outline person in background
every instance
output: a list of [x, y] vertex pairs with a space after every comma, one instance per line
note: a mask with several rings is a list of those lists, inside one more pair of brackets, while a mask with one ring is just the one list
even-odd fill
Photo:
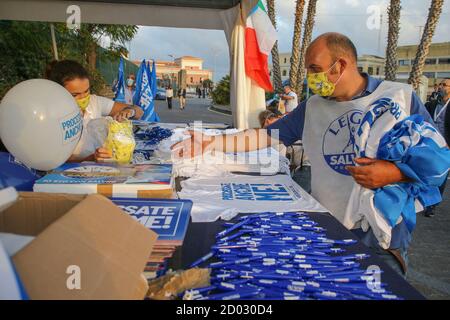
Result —
[[444, 120], [444, 137], [448, 146], [450, 146], [450, 109], [448, 106], [446, 109]]
[[280, 98], [284, 101], [286, 113], [289, 113], [293, 111], [298, 105], [298, 99], [297, 94], [293, 91], [289, 85], [285, 85], [284, 88], [284, 94], [280, 94]]
[[133, 103], [133, 99], [135, 91], [135, 76], [134, 74], [130, 74], [127, 78], [126, 82], [125, 93], [125, 103], [129, 105], [132, 105]]
[[444, 137], [445, 133], [444, 123], [446, 110], [448, 106], [450, 99], [450, 78], [445, 78], [439, 85], [439, 94], [438, 92], [439, 97], [437, 101], [436, 107], [433, 114], [433, 119], [436, 124], [437, 128]]
[[[448, 129], [449, 123], [448, 125], [449, 118], [447, 114], [447, 110], [450, 109], [448, 106], [450, 102], [450, 78], [445, 78], [439, 85], [438, 97], [435, 101], [436, 106], [434, 111], [433, 118], [437, 128], [446, 140], [448, 146], [449, 140], [448, 136], [449, 134]], [[427, 207], [423, 213], [427, 217], [431, 217], [435, 215], [435, 210], [438, 205], [434, 205], [436, 206]], [[442, 197], [446, 187], [446, 180], [439, 188]], [[447, 125], [447, 130], [445, 129]], [[444, 122], [447, 121], [447, 124]]]
[[[63, 60], [59, 61], [54, 61], [47, 67], [46, 74], [46, 78], [55, 82], [63, 86], [74, 98], [80, 109], [83, 119], [83, 128], [87, 127], [89, 121], [106, 116], [110, 116], [119, 121], [127, 119], [140, 119], [143, 113], [142, 109], [137, 106], [116, 102], [108, 98], [96, 95], [90, 93], [90, 84], [89, 75], [85, 68], [76, 61], [68, 60]], [[72, 162], [91, 161], [101, 161], [111, 157], [110, 152], [102, 147], [96, 149], [87, 132], [83, 130], [79, 141], [72, 155], [68, 161]]]
[[435, 83], [434, 88], [433, 92], [430, 95], [428, 100], [429, 102], [437, 100], [440, 98], [440, 85], [436, 84]]
[[170, 84], [166, 89], [166, 98], [168, 106], [168, 109], [172, 109], [173, 90]]
[[186, 88], [181, 88], [178, 90], [178, 94], [180, 105], [180, 109], [183, 110], [185, 109], [186, 101]]
[[282, 117], [282, 114], [277, 111], [275, 112], [270, 111], [272, 110], [265, 110], [260, 113], [258, 117], [261, 128], [265, 128], [276, 121]]
[[435, 84], [434, 86], [434, 90], [429, 97], [428, 101], [425, 104], [425, 106], [427, 110], [432, 117], [434, 117], [434, 115], [436, 108], [438, 104], [442, 98], [441, 86], [441, 82], [439, 85]]
[[201, 90], [199, 86], [197, 86], [196, 89], [196, 91], [198, 98], [201, 98]]

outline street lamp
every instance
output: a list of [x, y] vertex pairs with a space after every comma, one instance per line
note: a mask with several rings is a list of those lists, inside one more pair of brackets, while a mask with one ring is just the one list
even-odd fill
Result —
[[221, 52], [221, 50], [216, 48], [212, 50], [214, 59], [213, 76], [212, 82], [213, 81], [215, 84], [216, 68], [216, 58]]

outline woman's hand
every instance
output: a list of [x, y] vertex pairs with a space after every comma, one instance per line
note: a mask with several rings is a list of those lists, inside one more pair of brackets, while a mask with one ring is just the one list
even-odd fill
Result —
[[114, 120], [121, 122], [128, 119], [132, 118], [136, 115], [136, 111], [134, 109], [130, 108], [126, 108], [124, 109], [113, 116]]
[[95, 161], [98, 162], [105, 162], [112, 159], [112, 155], [111, 151], [105, 148], [99, 147], [101, 148], [97, 148], [95, 154], [94, 153]]

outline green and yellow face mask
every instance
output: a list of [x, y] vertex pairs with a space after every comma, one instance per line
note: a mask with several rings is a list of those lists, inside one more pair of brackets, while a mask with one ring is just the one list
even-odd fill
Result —
[[308, 86], [314, 94], [324, 97], [329, 97], [334, 93], [336, 84], [338, 83], [343, 73], [339, 77], [335, 83], [331, 82], [328, 78], [328, 73], [334, 66], [338, 62], [336, 61], [327, 71], [323, 72], [315, 73], [311, 73], [307, 74], [307, 80]]
[[80, 99], [76, 99], [76, 101], [80, 109], [84, 112], [89, 104], [90, 100], [90, 94], [89, 94], [85, 97]]

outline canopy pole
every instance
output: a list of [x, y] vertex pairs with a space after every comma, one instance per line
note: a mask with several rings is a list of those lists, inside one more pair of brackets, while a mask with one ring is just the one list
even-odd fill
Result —
[[50, 26], [52, 42], [53, 51], [55, 60], [59, 60], [58, 54], [56, 41], [55, 32], [54, 24], [52, 23], [51, 22]]

